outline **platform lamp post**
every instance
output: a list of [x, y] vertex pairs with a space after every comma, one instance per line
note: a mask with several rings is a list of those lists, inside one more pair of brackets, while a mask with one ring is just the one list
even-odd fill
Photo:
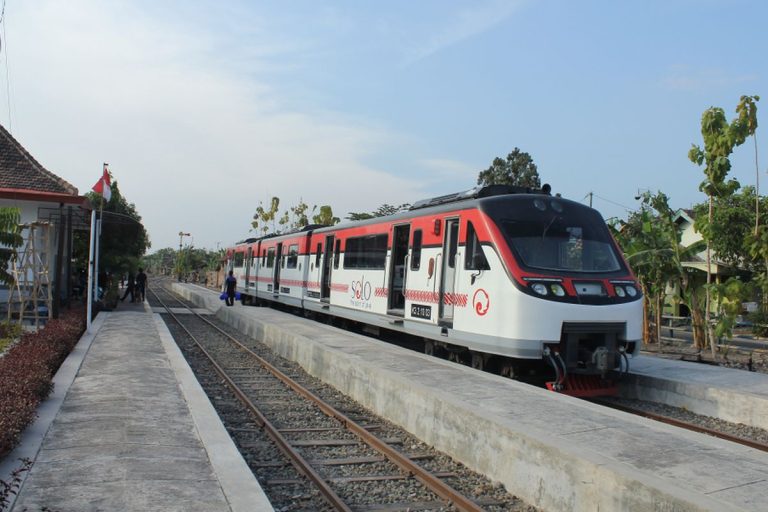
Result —
[[191, 235], [190, 233], [186, 233], [180, 230], [179, 235], [180, 239], [178, 257], [178, 281], [181, 282], [182, 278], [182, 269], [181, 265], [182, 259], [181, 261], [182, 255], [182, 245], [183, 237], [186, 236], [190, 237]]

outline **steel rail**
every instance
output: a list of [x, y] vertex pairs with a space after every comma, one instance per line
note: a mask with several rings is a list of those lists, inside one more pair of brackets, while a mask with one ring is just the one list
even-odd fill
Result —
[[715, 430], [710, 428], [697, 425], [662, 415], [623, 405], [616, 404], [609, 401], [593, 398], [588, 401], [601, 405], [664, 423], [689, 430], [705, 434], [753, 448], [759, 450], [768, 452], [768, 445], [755, 441], [736, 436]]
[[299, 384], [270, 363], [244, 345], [238, 340], [224, 331], [214, 324], [185, 305], [193, 314], [228, 338], [242, 350], [255, 358], [263, 367], [271, 372], [280, 380], [299, 394], [312, 401], [327, 415], [334, 418], [356, 435], [369, 446], [382, 454], [399, 467], [410, 474], [437, 495], [449, 502], [459, 510], [467, 512], [482, 512], [484, 509], [440, 479], [369, 432], [363, 427]]
[[[208, 352], [182, 323], [154, 290], [150, 290], [155, 297], [179, 326], [183, 329], [211, 363], [217, 373], [242, 403], [256, 416], [258, 424], [262, 427], [283, 453], [288, 457], [295, 468], [309, 479], [320, 491], [331, 506], [340, 511], [352, 512], [352, 510], [336, 492], [332, 489], [327, 481], [315, 471], [307, 461], [297, 451], [292, 448], [287, 440], [278, 430], [261, 412], [256, 406], [227, 374], [224, 369], [219, 366]], [[193, 311], [196, 316], [202, 317]], [[217, 327], [209, 322], [212, 326]]]

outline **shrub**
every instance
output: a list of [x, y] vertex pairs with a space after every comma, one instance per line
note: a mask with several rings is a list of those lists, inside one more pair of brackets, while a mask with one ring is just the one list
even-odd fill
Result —
[[768, 336], [768, 314], [760, 311], [756, 311], [748, 315], [748, 319], [753, 323], [752, 328], [752, 332], [756, 335], [762, 337]]
[[0, 353], [1, 353], [16, 340], [21, 336], [21, 328], [19, 324], [8, 321], [0, 322]]
[[35, 417], [36, 406], [48, 396], [52, 389], [52, 377], [77, 342], [84, 329], [84, 311], [80, 308], [64, 312], [60, 319], [49, 321], [44, 328], [34, 333], [23, 334], [20, 341], [9, 349], [5, 356], [0, 359], [0, 456], [8, 452], [16, 445], [23, 430]]
[[11, 450], [16, 444], [25, 427], [35, 419], [35, 410], [40, 401], [39, 397], [32, 391], [24, 386], [24, 382], [16, 380], [15, 375], [11, 374], [0, 366], [0, 389], [2, 393], [0, 397], [0, 456]]

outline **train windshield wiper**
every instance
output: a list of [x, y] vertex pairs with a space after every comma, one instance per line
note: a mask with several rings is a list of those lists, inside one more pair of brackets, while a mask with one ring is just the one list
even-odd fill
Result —
[[546, 236], [547, 232], [550, 228], [554, 222], [558, 217], [556, 215], [552, 217], [552, 218], [548, 224], [543, 231], [541, 236], [543, 240]]

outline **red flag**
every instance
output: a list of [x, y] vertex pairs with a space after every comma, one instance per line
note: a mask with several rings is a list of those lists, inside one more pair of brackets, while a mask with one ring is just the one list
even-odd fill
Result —
[[109, 201], [111, 197], [111, 182], [109, 174], [107, 167], [107, 164], [104, 164], [103, 172], [103, 176], [99, 180], [91, 189], [95, 192], [101, 194], [106, 201]]

